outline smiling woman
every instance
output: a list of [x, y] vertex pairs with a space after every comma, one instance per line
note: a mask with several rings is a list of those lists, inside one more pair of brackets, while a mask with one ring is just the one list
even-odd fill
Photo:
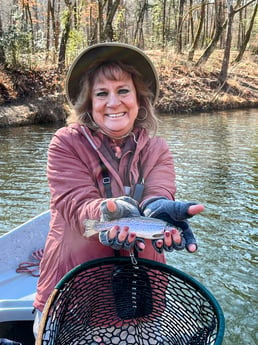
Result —
[[[69, 270], [82, 263], [90, 260], [119, 255], [133, 258], [137, 256], [159, 262], [166, 263], [164, 251], [181, 250], [185, 248], [190, 252], [196, 251], [197, 244], [186, 219], [201, 212], [205, 207], [191, 203], [174, 201], [175, 187], [175, 177], [173, 159], [167, 144], [163, 139], [155, 136], [158, 122], [153, 108], [159, 92], [159, 83], [155, 68], [145, 53], [135, 47], [119, 43], [102, 43], [88, 48], [76, 58], [68, 73], [66, 83], [66, 93], [73, 112], [72, 116], [68, 118], [68, 125], [58, 130], [51, 141], [48, 152], [47, 176], [51, 194], [50, 209], [51, 217], [50, 230], [41, 264], [41, 269], [35, 301], [36, 314], [34, 331], [36, 335], [41, 313], [55, 285]], [[162, 238], [152, 239], [137, 235], [130, 223], [130, 217], [138, 217], [141, 215], [160, 219], [173, 225], [165, 230]], [[87, 219], [108, 221], [115, 220], [111, 228], [99, 233], [99, 236], [85, 237], [84, 234], [87, 229]], [[126, 225], [119, 225], [119, 218], [128, 218]]]

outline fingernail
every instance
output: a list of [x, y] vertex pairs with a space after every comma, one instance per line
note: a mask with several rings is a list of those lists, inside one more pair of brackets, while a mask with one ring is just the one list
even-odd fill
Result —
[[195, 244], [191, 243], [187, 246], [187, 250], [192, 253], [196, 251], [197, 250], [197, 246]]
[[143, 248], [142, 248], [138, 246], [137, 245], [137, 250], [140, 252], [144, 251], [143, 250]]
[[133, 233], [130, 233], [129, 236], [130, 239], [133, 239], [137, 236]]
[[156, 240], [156, 246], [159, 248], [163, 246], [163, 241], [162, 240], [158, 240], [157, 242]]

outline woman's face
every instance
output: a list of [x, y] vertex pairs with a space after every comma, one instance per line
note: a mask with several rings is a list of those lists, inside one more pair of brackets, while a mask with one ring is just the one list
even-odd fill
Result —
[[117, 72], [119, 77], [114, 80], [107, 79], [103, 74], [99, 74], [96, 78], [93, 84], [91, 98], [92, 96], [92, 115], [95, 122], [102, 130], [105, 133], [109, 136], [115, 138], [121, 137], [129, 133], [132, 129], [137, 116], [139, 107], [137, 99], [136, 90], [131, 76], [125, 72]]

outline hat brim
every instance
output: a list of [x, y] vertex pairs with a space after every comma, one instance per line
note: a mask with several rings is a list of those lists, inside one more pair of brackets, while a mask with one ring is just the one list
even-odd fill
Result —
[[159, 79], [155, 68], [149, 57], [140, 49], [134, 46], [122, 43], [112, 42], [107, 43], [102, 43], [91, 46], [81, 52], [72, 64], [68, 72], [66, 80], [66, 96], [70, 104], [74, 104], [80, 92], [80, 82], [85, 72], [95, 65], [103, 63], [101, 62], [118, 60], [125, 64], [132, 65], [140, 74], [149, 87], [153, 94], [153, 104], [156, 102], [159, 94]]

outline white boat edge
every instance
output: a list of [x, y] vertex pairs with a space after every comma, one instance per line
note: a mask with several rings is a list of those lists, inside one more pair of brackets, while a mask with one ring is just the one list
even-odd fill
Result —
[[0, 263], [0, 322], [18, 321], [25, 320], [34, 320], [33, 309], [33, 303], [36, 291], [36, 287], [38, 278], [28, 273], [17, 273], [16, 270], [20, 263], [35, 261], [32, 257], [32, 253], [40, 249], [43, 249], [49, 229], [50, 213], [49, 211], [45, 211], [10, 231], [0, 237], [1, 250]]

